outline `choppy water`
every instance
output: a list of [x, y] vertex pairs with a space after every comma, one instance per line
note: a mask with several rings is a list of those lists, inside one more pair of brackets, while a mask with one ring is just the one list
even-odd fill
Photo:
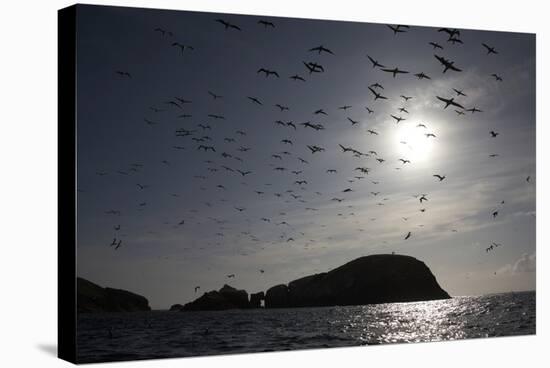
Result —
[[448, 300], [422, 302], [340, 307], [240, 310], [212, 312], [175, 312], [161, 311], [130, 313], [85, 314], [78, 317], [78, 361], [82, 363], [124, 360], [254, 352], [412, 342], [420, 342], [503, 336], [536, 334], [536, 292], [499, 294], [473, 297], [458, 297]]

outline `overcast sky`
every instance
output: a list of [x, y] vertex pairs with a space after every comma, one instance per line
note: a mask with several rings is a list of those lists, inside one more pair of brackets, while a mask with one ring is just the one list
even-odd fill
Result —
[[[79, 6], [77, 32], [78, 274], [100, 285], [126, 289], [147, 296], [153, 308], [168, 308], [171, 304], [188, 302], [208, 290], [219, 289], [225, 282], [253, 293], [313, 273], [326, 271], [358, 257], [378, 253], [408, 254], [425, 262], [451, 296], [535, 289], [535, 35], [460, 29], [461, 44], [448, 42], [449, 35], [434, 28], [412, 26], [395, 35], [388, 25], [108, 7]], [[452, 98], [466, 109], [477, 107], [481, 113], [458, 115], [456, 106], [446, 106], [435, 97]], [[395, 76], [373, 66], [366, 54], [388, 67], [411, 72]], [[444, 69], [434, 54], [453, 60], [461, 72]], [[380, 83], [384, 89], [374, 89], [389, 99], [374, 101], [369, 85]], [[310, 74], [302, 62], [317, 62], [325, 72]], [[339, 148], [339, 144], [366, 154], [358, 157]], [[308, 51], [322, 44], [334, 54]], [[300, 124], [308, 121], [325, 127], [317, 131]], [[260, 68], [276, 71], [279, 77], [257, 73]], [[215, 20], [221, 18], [242, 29], [228, 28]], [[312, 153], [306, 145], [323, 147], [325, 151]], [[488, 54], [482, 43], [494, 47], [498, 54]], [[275, 28], [257, 24], [260, 19], [274, 23]], [[187, 136], [175, 136], [181, 128], [192, 132]], [[196, 149], [201, 145], [214, 147], [215, 152]], [[419, 79], [413, 75], [423, 72], [432, 79]], [[292, 121], [297, 129], [275, 123]], [[428, 42], [436, 42], [444, 48], [435, 50]], [[182, 51], [174, 42], [194, 48]], [[288, 78], [298, 73], [306, 82]], [[420, 204], [418, 194], [425, 194], [428, 200]], [[226, 119], [212, 119], [208, 114], [222, 115]], [[263, 105], [254, 104], [248, 97], [256, 97]], [[398, 125], [391, 115], [404, 118]], [[114, 237], [121, 247], [110, 246]], [[208, 91], [224, 97], [213, 99]], [[369, 168], [368, 175], [355, 168]], [[487, 252], [493, 242], [501, 245]], [[183, 105], [176, 98], [192, 101]], [[282, 112], [275, 104], [289, 107]], [[441, 182], [433, 174], [446, 176]], [[313, 113], [321, 108], [327, 115]], [[467, 95], [459, 97], [453, 88]], [[413, 97], [406, 102], [400, 95]]]

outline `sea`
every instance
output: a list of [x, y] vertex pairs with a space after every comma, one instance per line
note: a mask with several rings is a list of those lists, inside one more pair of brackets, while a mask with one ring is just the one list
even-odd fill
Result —
[[306, 349], [438, 341], [536, 334], [536, 292], [518, 292], [477, 296], [456, 297], [446, 300], [354, 306], [277, 309], [262, 309], [195, 312], [159, 311], [126, 313], [106, 313], [82, 314], [78, 315], [77, 343], [78, 363], [85, 363], [198, 356]]

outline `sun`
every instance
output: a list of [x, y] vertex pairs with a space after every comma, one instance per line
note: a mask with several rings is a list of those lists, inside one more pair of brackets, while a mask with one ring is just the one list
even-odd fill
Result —
[[413, 162], [423, 162], [429, 160], [433, 153], [434, 144], [436, 137], [428, 136], [426, 135], [432, 133], [430, 132], [420, 124], [407, 123], [399, 124], [395, 137], [396, 139], [397, 151], [402, 158], [410, 160]]

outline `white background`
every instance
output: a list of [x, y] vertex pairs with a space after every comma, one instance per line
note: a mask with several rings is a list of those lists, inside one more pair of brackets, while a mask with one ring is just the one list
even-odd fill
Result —
[[[34, 1], [4, 0], [0, 12], [0, 94], [0, 231], [0, 367], [62, 367], [70, 365], [56, 358], [57, 290], [57, 84], [57, 10], [73, 3], [59, 0]], [[115, 363], [121, 366], [154, 367], [268, 367], [316, 365], [324, 367], [340, 365], [389, 366], [404, 365], [431, 367], [489, 366], [494, 367], [541, 366], [550, 362], [549, 294], [549, 270], [547, 246], [549, 221], [548, 212], [548, 154], [548, 112], [548, 74], [542, 66], [548, 67], [550, 29], [545, 1], [471, 1], [467, 0], [427, 1], [396, 0], [319, 2], [290, 0], [242, 0], [128, 1], [94, 1], [95, 4], [118, 5], [269, 15], [416, 25], [443, 26], [537, 33], [537, 332], [537, 336], [488, 339], [451, 342], [318, 350], [300, 352], [270, 353], [201, 358], [174, 359], [121, 363]]]

